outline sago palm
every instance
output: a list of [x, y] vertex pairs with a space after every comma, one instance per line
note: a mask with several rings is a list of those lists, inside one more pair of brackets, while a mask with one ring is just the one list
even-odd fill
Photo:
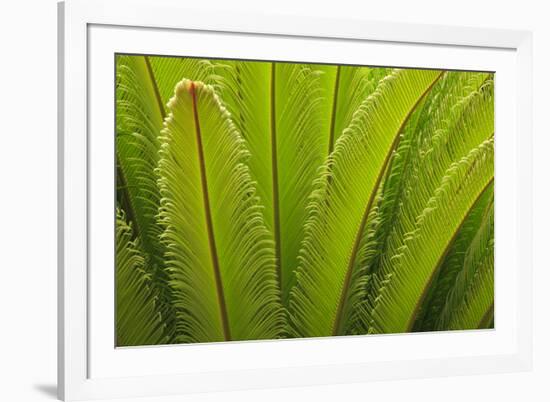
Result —
[[116, 62], [117, 178], [116, 246], [117, 346], [171, 343], [227, 341], [458, 329], [493, 328], [494, 167], [493, 77], [491, 73], [246, 61], [119, 55]]

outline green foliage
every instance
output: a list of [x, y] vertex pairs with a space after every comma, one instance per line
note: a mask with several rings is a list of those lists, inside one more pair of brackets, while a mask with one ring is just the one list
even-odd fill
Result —
[[246, 140], [251, 155], [249, 163], [251, 173], [264, 207], [263, 212], [267, 227], [273, 234], [275, 245], [276, 265], [283, 302], [287, 306], [290, 290], [295, 284], [294, 270], [296, 265], [305, 223], [307, 202], [319, 166], [327, 155], [327, 137], [319, 136], [321, 128], [319, 117], [322, 99], [320, 95], [319, 73], [299, 64], [234, 61], [230, 63], [225, 70], [221, 70], [222, 82], [221, 97], [226, 103], [236, 125]]
[[493, 325], [494, 220], [493, 193], [494, 124], [493, 75], [486, 73], [452, 72], [425, 70], [120, 55], [117, 60], [117, 345], [202, 342], [460, 329], [489, 328]]
[[117, 346], [130, 346], [159, 344], [167, 341], [164, 335], [165, 332], [158, 301], [151, 289], [151, 276], [145, 271], [145, 259], [137, 241], [132, 239], [132, 228], [128, 224], [125, 217], [121, 211], [117, 209], [116, 226], [116, 310], [117, 314], [116, 329]]
[[346, 320], [346, 305], [362, 298], [362, 288], [353, 285], [353, 265], [359, 249], [361, 239], [379, 184], [402, 128], [414, 107], [439, 77], [441, 73], [437, 71], [399, 70], [386, 77], [379, 85], [375, 93], [366, 99], [356, 112], [350, 125], [337, 142], [334, 151], [324, 165], [312, 196], [312, 201], [303, 244], [300, 265], [297, 272], [298, 284], [294, 290], [291, 306], [295, 329], [300, 336], [322, 336], [327, 334], [340, 335]]
[[175, 95], [168, 104], [169, 113], [160, 140], [160, 158], [158, 170], [161, 201], [159, 221], [163, 228], [162, 240], [165, 245], [166, 266], [170, 273], [178, 316], [178, 338], [180, 342], [190, 342], [278, 338], [281, 334], [282, 311], [276, 277], [275, 258], [271, 237], [263, 222], [260, 205], [246, 163], [248, 154], [242, 138], [211, 88], [185, 79], [177, 85]]

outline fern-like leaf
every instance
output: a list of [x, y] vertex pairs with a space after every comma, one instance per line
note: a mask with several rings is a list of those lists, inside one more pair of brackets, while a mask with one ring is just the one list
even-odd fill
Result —
[[165, 229], [162, 238], [166, 248], [166, 263], [170, 270], [178, 315], [178, 333], [180, 342], [200, 342], [257, 339], [271, 339], [280, 337], [284, 326], [276, 275], [273, 243], [263, 220], [255, 188], [246, 164], [248, 156], [244, 141], [211, 87], [198, 82], [185, 80], [177, 84], [175, 94], [168, 104], [169, 112], [162, 135], [158, 175], [162, 198], [160, 220]]
[[277, 271], [284, 305], [288, 305], [290, 290], [296, 281], [294, 274], [305, 222], [307, 200], [319, 167], [326, 156], [326, 137], [321, 136], [320, 106], [322, 102], [319, 73], [303, 65], [287, 63], [250, 62], [227, 62], [226, 70], [220, 70], [221, 80], [221, 95], [229, 110], [236, 125], [246, 141], [251, 153], [249, 164], [252, 177], [257, 182], [258, 194], [265, 208], [263, 212], [268, 229], [272, 232], [275, 243]]
[[382, 81], [374, 93], [364, 102], [356, 113], [349, 127], [337, 142], [334, 151], [329, 157], [318, 180], [312, 196], [297, 276], [299, 281], [293, 292], [290, 306], [295, 330], [299, 336], [325, 336], [342, 334], [346, 321], [350, 318], [344, 316], [352, 287], [353, 269], [364, 231], [378, 188], [402, 129], [415, 107], [431, 88], [441, 75], [439, 71], [397, 70]]
[[145, 259], [139, 248], [139, 239], [133, 239], [132, 229], [127, 222], [123, 211], [117, 209], [116, 223], [116, 346], [135, 346], [161, 344], [166, 342], [165, 330], [158, 304], [158, 300], [151, 288], [151, 277], [144, 267]]
[[448, 295], [437, 324], [437, 329], [467, 329], [488, 328], [493, 318], [494, 288], [494, 205], [491, 197], [489, 202], [486, 206], [479, 226], [464, 256], [462, 268], [456, 278], [455, 282]]

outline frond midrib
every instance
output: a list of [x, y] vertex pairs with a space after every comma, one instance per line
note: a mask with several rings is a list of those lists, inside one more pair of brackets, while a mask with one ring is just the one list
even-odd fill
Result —
[[219, 259], [216, 246], [211, 208], [210, 203], [203, 145], [196, 97], [195, 82], [190, 82], [190, 90], [192, 102], [193, 116], [196, 138], [198, 153], [200, 175], [205, 215], [209, 249], [214, 275], [216, 290], [220, 313], [220, 317], [225, 341], [230, 341], [231, 337], [226, 304], [220, 268]]
[[272, 185], [273, 220], [273, 232], [275, 244], [275, 251], [277, 279], [279, 283], [279, 287], [282, 291], [282, 269], [281, 246], [280, 208], [279, 196], [278, 155], [276, 111], [276, 70], [275, 61], [270, 64], [271, 71], [270, 76], [270, 113], [269, 117], [270, 125], [271, 155]]
[[148, 56], [144, 56], [146, 66], [147, 70], [153, 90], [159, 111], [164, 121], [166, 117], [166, 112], [165, 107], [162, 101], [162, 99], [154, 73]]
[[333, 94], [333, 101], [331, 113], [330, 128], [329, 132], [328, 147], [328, 156], [332, 153], [334, 146], [336, 120], [336, 116], [338, 107], [338, 98], [340, 85], [341, 65], [338, 65], [336, 69], [336, 74], [334, 87]]

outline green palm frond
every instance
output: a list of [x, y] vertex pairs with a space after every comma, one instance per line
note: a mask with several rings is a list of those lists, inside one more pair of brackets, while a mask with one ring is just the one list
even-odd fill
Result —
[[[418, 230], [418, 222], [431, 202], [437, 190], [448, 173], [448, 169], [464, 158], [481, 143], [494, 134], [493, 115], [492, 81], [486, 81], [482, 75], [473, 81], [482, 82], [480, 90], [471, 90], [467, 81], [464, 91], [467, 95], [463, 97], [452, 95], [462, 93], [462, 86], [459, 81], [458, 92], [449, 91], [447, 97], [448, 101], [444, 100], [430, 117], [424, 129], [428, 136], [420, 144], [418, 153], [421, 157], [413, 159], [414, 163], [408, 167], [409, 175], [400, 204], [388, 237], [374, 282], [381, 282], [370, 298], [374, 309], [389, 296], [380, 296], [386, 289], [390, 277], [399, 269], [396, 264], [397, 259], [403, 252], [407, 239]], [[415, 309], [409, 312], [414, 315], [409, 318], [408, 326], [403, 331], [411, 329], [426, 298], [428, 289], [424, 288], [418, 296]], [[433, 278], [437, 276], [439, 266], [434, 266], [428, 269], [430, 281], [426, 282], [425, 286], [431, 285]], [[399, 295], [396, 304], [403, 305]], [[486, 167], [493, 172], [493, 165]], [[438, 117], [442, 111], [443, 120]], [[448, 244], [443, 248], [448, 251]]]
[[117, 198], [124, 209], [128, 218], [132, 223], [135, 235], [140, 236], [144, 250], [151, 256], [159, 256], [159, 246], [158, 237], [160, 232], [156, 224], [156, 216], [158, 212], [159, 200], [158, 190], [154, 173], [158, 159], [158, 136], [162, 127], [164, 115], [162, 105], [158, 102], [156, 85], [145, 57], [117, 56], [116, 120], [117, 134], [116, 140], [117, 162]]
[[364, 102], [356, 113], [349, 127], [337, 142], [334, 151], [325, 164], [312, 197], [297, 277], [298, 281], [292, 293], [291, 308], [293, 325], [300, 336], [324, 336], [340, 334], [348, 317], [343, 317], [348, 300], [353, 274], [352, 270], [365, 226], [379, 185], [403, 127], [416, 106], [441, 76], [440, 71], [396, 70], [381, 82], [373, 95]]
[[170, 290], [167, 284], [168, 278], [165, 271], [162, 256], [164, 251], [160, 240], [161, 230], [157, 222], [157, 216], [160, 203], [160, 196], [154, 171], [157, 167], [159, 145], [158, 136], [162, 128], [165, 111], [159, 96], [157, 84], [147, 57], [135, 56], [117, 55], [116, 119], [117, 201], [124, 210], [129, 221], [132, 225], [134, 236], [139, 237], [146, 261], [145, 266], [152, 278], [152, 286], [160, 301], [166, 326], [172, 334], [168, 342], [173, 341], [175, 326], [175, 315], [172, 307]]
[[[481, 219], [481, 223], [474, 235], [468, 248], [464, 254], [462, 268], [458, 274], [441, 312], [437, 325], [438, 329], [467, 329], [488, 328], [493, 318], [494, 276], [494, 205], [490, 196], [485, 207]], [[492, 189], [488, 193], [492, 195]]]
[[465, 260], [468, 250], [476, 238], [488, 209], [493, 202], [494, 194], [493, 184], [482, 195], [465, 220], [439, 271], [429, 292], [419, 314], [419, 318], [415, 324], [414, 331], [430, 331], [438, 329], [447, 329], [443, 324], [435, 325], [440, 318], [450, 292], [456, 282], [457, 278], [461, 273], [465, 267]]
[[369, 299], [380, 284], [377, 274], [389, 235], [398, 216], [408, 181], [413, 174], [416, 161], [421, 156], [420, 147], [427, 137], [426, 125], [430, 120], [430, 116], [434, 110], [440, 109], [442, 96], [447, 98], [454, 79], [458, 77], [452, 73], [446, 72], [419, 103], [410, 116], [400, 135], [399, 143], [396, 150], [392, 156], [379, 187], [378, 193], [367, 221], [366, 228], [363, 233], [353, 272], [361, 276], [366, 283], [364, 287], [357, 281], [355, 293], [358, 299], [353, 302], [353, 316], [344, 332], [355, 334], [367, 333], [369, 329]]
[[373, 93], [381, 79], [388, 74], [389, 69], [340, 65], [336, 66], [330, 65], [310, 65], [310, 69], [321, 71], [320, 80], [323, 100], [320, 111], [319, 119], [323, 125], [322, 136], [327, 138], [327, 157], [333, 150], [336, 142], [343, 132], [350, 124], [354, 114], [365, 99]]
[[[421, 214], [443, 175], [446, 167], [472, 147], [476, 146], [480, 140], [474, 136], [473, 140], [466, 140], [465, 146], [455, 147], [449, 153], [447, 148], [441, 145], [443, 138], [447, 138], [449, 130], [456, 126], [463, 119], [464, 111], [472, 101], [475, 109], [479, 100], [479, 91], [491, 75], [483, 73], [447, 72], [436, 84], [425, 100], [420, 103], [404, 128], [400, 143], [390, 163], [379, 201], [379, 209], [376, 219], [377, 224], [376, 231], [372, 236], [367, 247], [377, 251], [370, 253], [370, 259], [363, 263], [371, 278], [367, 292], [369, 300], [364, 301], [364, 306], [357, 310], [362, 313], [369, 310], [368, 304], [374, 304], [380, 290], [387, 281], [388, 272], [379, 272], [400, 246], [405, 235], [414, 228], [415, 219]], [[363, 316], [363, 322], [359, 323], [363, 333], [369, 329], [368, 316]], [[465, 133], [457, 132], [455, 136], [459, 142]], [[444, 158], [437, 159], [438, 150], [444, 152]], [[490, 98], [482, 98], [489, 105]]]
[[371, 314], [372, 332], [389, 333], [407, 332], [411, 330], [427, 291], [450, 246], [455, 239], [466, 217], [480, 197], [493, 180], [493, 140], [487, 140], [449, 168], [440, 185], [418, 219], [414, 230], [406, 236], [398, 254], [391, 258], [391, 272], [385, 276], [386, 282], [380, 290]]
[[286, 63], [254, 62], [235, 61], [228, 64], [226, 70], [222, 72], [221, 94], [237, 127], [243, 136], [251, 153], [249, 164], [253, 179], [257, 182], [258, 194], [264, 207], [264, 216], [268, 229], [274, 234], [277, 270], [284, 304], [287, 304], [290, 291], [295, 282], [294, 269], [296, 265], [305, 222], [307, 199], [319, 166], [325, 157], [328, 138], [320, 136], [321, 124], [319, 120], [321, 100], [321, 89], [318, 73], [303, 65]]
[[[432, 142], [440, 137], [443, 129], [456, 123], [462, 116], [461, 109], [469, 103], [464, 101], [466, 96], [478, 91], [483, 81], [487, 78], [487, 74], [447, 72], [438, 82], [416, 109], [403, 130], [400, 142], [390, 163], [384, 184], [381, 190], [379, 218], [380, 222], [374, 237], [380, 250], [387, 248], [387, 242], [389, 235], [401, 213], [403, 201], [407, 199], [407, 192], [415, 190], [410, 184], [422, 173], [419, 162], [430, 150], [434, 146]], [[380, 259], [384, 252], [380, 251], [369, 267], [369, 272], [376, 272], [380, 263]]]
[[139, 241], [133, 238], [132, 228], [128, 225], [123, 211], [117, 209], [116, 224], [116, 310], [117, 314], [116, 327], [116, 346], [125, 346], [150, 345], [165, 343], [167, 340], [157, 299], [150, 287], [151, 279], [144, 266], [146, 260], [139, 248]]
[[246, 164], [248, 156], [243, 140], [212, 88], [201, 83], [185, 80], [176, 86], [176, 92], [168, 106], [170, 112], [162, 132], [158, 182], [162, 196], [160, 220], [165, 229], [162, 238], [166, 248], [166, 264], [170, 270], [178, 315], [178, 334], [180, 342], [198, 342], [276, 338], [281, 336], [284, 325], [276, 274], [274, 249], [270, 234], [264, 225], [256, 191]]

